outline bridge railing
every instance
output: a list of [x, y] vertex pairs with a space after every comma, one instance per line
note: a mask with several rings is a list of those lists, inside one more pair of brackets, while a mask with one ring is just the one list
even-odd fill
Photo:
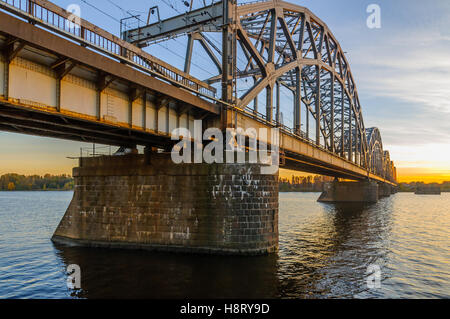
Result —
[[[316, 148], [336, 156], [337, 154], [339, 157], [339, 154], [333, 153], [321, 145], [317, 145], [313, 139], [308, 138], [304, 132], [297, 133], [294, 129], [276, 121], [277, 120], [268, 121], [266, 115], [259, 112], [255, 112], [254, 110], [247, 106], [244, 110], [238, 109], [240, 108], [235, 108], [236, 111], [245, 113], [248, 116], [256, 120], [264, 123], [270, 126], [274, 127], [279, 128], [281, 132], [292, 136]], [[344, 157], [343, 159], [347, 161]]]
[[151, 55], [139, 48], [94, 25], [89, 22], [78, 17], [58, 6], [46, 0], [0, 0], [0, 8], [6, 11], [19, 16], [33, 23], [76, 41], [82, 45], [101, 52], [122, 62], [130, 65], [142, 71], [149, 73], [153, 76], [202, 96], [215, 99], [216, 93], [216, 89], [203, 82]]
[[84, 147], [80, 148], [80, 158], [89, 157], [107, 156], [111, 156], [114, 152], [112, 148], [112, 146], [98, 146], [96, 145], [94, 143], [92, 147]]

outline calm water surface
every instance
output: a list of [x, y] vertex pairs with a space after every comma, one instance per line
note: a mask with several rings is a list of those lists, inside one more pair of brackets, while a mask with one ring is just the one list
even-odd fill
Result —
[[[320, 204], [315, 201], [320, 194], [280, 193], [280, 250], [277, 255], [258, 257], [226, 257], [198, 256], [132, 251], [78, 248], [55, 245], [50, 241], [53, 232], [63, 215], [72, 197], [72, 192], [0, 192], [0, 298], [234, 298], [450, 298], [450, 193], [439, 196], [419, 196], [412, 194], [398, 194], [370, 206]], [[65, 268], [70, 264], [79, 264], [82, 271], [82, 290], [74, 291], [67, 289]], [[371, 263], [381, 266], [381, 289], [368, 289], [366, 270]]]

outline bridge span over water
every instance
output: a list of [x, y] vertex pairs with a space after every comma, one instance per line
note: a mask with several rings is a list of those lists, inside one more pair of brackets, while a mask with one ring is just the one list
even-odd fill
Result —
[[[215, 1], [209, 6], [196, 9], [184, 14], [126, 30], [118, 37], [46, 0], [0, 0], [0, 130], [12, 132], [134, 148], [139, 145], [152, 149], [168, 150], [173, 146], [172, 129], [183, 127], [193, 132], [195, 120], [201, 120], [204, 127], [255, 129], [278, 128], [280, 132], [280, 163], [283, 168], [321, 174], [361, 182], [344, 185], [344, 196], [356, 185], [363, 190], [359, 196], [366, 198], [374, 187], [386, 195], [391, 192], [382, 189], [396, 186], [396, 169], [383, 145], [378, 128], [366, 128], [355, 80], [341, 46], [325, 23], [306, 8], [279, 0], [240, 4], [232, 0]], [[114, 242], [125, 242], [131, 245], [167, 246], [236, 252], [243, 251], [269, 251], [277, 246], [277, 178], [257, 175], [251, 165], [233, 168], [201, 164], [193, 168], [188, 165], [175, 167], [158, 152], [142, 157], [130, 155], [124, 159], [105, 158], [83, 159], [74, 173], [78, 187], [74, 199], [55, 236], [91, 244], [108, 245]], [[118, 185], [133, 184], [132, 188], [121, 189], [124, 193], [139, 192], [136, 201], [155, 202], [148, 213], [158, 211], [157, 217], [149, 222], [149, 228], [130, 231], [123, 224], [133, 225], [146, 213], [125, 208], [124, 204], [108, 202], [105, 178], [119, 178]], [[183, 36], [187, 41], [184, 71], [147, 53], [143, 48]], [[196, 50], [201, 50], [212, 66], [214, 75], [206, 79], [198, 79], [191, 71]], [[200, 198], [201, 205], [173, 203], [173, 197]], [[183, 187], [171, 180], [161, 181], [163, 175], [186, 179], [186, 169], [190, 174]], [[104, 221], [115, 209], [122, 212], [117, 223]], [[102, 175], [101, 190], [95, 196], [86, 194], [98, 181]], [[193, 180], [205, 183], [206, 187], [187, 190]], [[270, 134], [267, 138], [259, 137], [259, 143], [274, 144]], [[115, 194], [130, 207], [130, 197]], [[328, 192], [341, 193], [342, 189], [335, 185]], [[96, 230], [83, 227], [86, 223], [97, 226]], [[182, 223], [172, 221], [179, 213]], [[172, 199], [164, 206], [162, 197]], [[212, 201], [218, 203], [213, 207], [205, 202]]]

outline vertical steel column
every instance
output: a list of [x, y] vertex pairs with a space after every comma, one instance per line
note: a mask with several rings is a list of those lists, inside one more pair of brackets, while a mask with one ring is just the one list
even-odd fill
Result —
[[192, 34], [188, 34], [188, 41], [185, 60], [184, 72], [189, 74], [190, 72], [192, 57], [194, 42], [194, 38]]
[[129, 98], [129, 105], [128, 120], [129, 124], [128, 122], [130, 128], [132, 128], [133, 122], [133, 102], [134, 102], [132, 98]]
[[145, 89], [143, 89], [142, 100], [143, 98], [142, 113], [142, 125], [145, 132], [147, 128], [147, 90]]
[[[253, 109], [255, 116], [258, 112], [258, 95], [256, 95], [256, 97], [254, 99], [254, 111]], [[257, 81], [257, 80], [254, 76], [254, 85], [256, 85]]]
[[266, 119], [268, 122], [272, 122], [273, 118], [273, 89], [269, 84], [266, 88]]
[[[235, 56], [234, 55], [235, 50], [234, 49], [236, 42], [236, 32], [233, 25], [234, 21], [234, 16], [235, 0], [223, 0], [223, 16], [222, 39], [222, 101], [232, 105], [233, 101], [233, 95], [234, 63]], [[221, 121], [223, 131], [228, 125], [227, 112], [228, 106], [224, 104], [221, 111]]]
[[10, 84], [9, 86], [10, 78], [10, 66], [11, 60], [10, 62], [6, 53], [4, 56], [4, 94], [5, 100], [8, 100], [9, 98], [9, 90]]
[[[7, 38], [6, 41], [7, 42], [3, 51], [4, 61], [5, 59], [4, 65], [5, 63], [4, 70], [5, 68], [4, 75], [4, 96], [7, 101], [9, 99], [10, 79], [10, 65], [12, 62], [17, 56], [21, 50], [25, 47], [25, 43], [21, 42], [16, 39], [13, 39]], [[17, 46], [16, 47], [16, 42], [19, 42]]]
[[235, 33], [232, 26], [233, 20], [233, 0], [224, 0], [223, 3], [223, 13], [224, 11], [223, 20], [223, 30], [222, 35], [223, 39], [222, 58], [222, 100], [228, 103], [232, 103], [233, 95], [233, 76], [234, 72], [233, 67], [233, 52]]
[[352, 125], [353, 119], [352, 104], [352, 100], [349, 99], [349, 132], [348, 130], [349, 138], [349, 149], [348, 160], [353, 162], [353, 144], [352, 133], [353, 123]]
[[320, 128], [321, 108], [321, 91], [320, 84], [321, 86], [320, 73], [320, 66], [316, 66], [316, 96], [315, 103], [316, 123], [316, 145], [320, 146]]
[[302, 85], [301, 78], [301, 71], [303, 70], [299, 66], [296, 70], [296, 89], [294, 95], [295, 98], [294, 103], [294, 133], [298, 135], [300, 135], [301, 129], [301, 83]]
[[367, 168], [367, 155], [366, 151], [364, 151], [364, 147], [363, 143], [365, 136], [364, 137], [364, 133], [363, 131], [361, 138], [361, 144], [360, 146], [361, 150], [361, 154], [365, 153], [364, 154], [363, 158], [364, 162], [362, 166], [365, 168]]
[[280, 84], [278, 80], [276, 83], [276, 119], [277, 127], [279, 127], [281, 123], [280, 122], [280, 106], [281, 108], [280, 101]]
[[310, 113], [309, 109], [311, 106], [311, 104], [309, 100], [308, 103], [308, 107], [306, 109], [306, 138], [309, 139], [309, 135], [310, 131], [309, 124]]
[[277, 21], [276, 11], [274, 8], [271, 12], [271, 18], [270, 37], [270, 41], [268, 55], [268, 60], [269, 64], [274, 62], [275, 53], [276, 41]]
[[341, 83], [341, 157], [345, 158], [345, 108], [345, 103], [344, 101], [345, 97], [344, 88], [344, 84]]
[[166, 122], [165, 124], [166, 126], [166, 133], [169, 134], [170, 134], [170, 107], [169, 102], [166, 107], [166, 120], [165, 118]]
[[334, 120], [335, 112], [335, 97], [334, 95], [335, 91], [334, 84], [335, 82], [334, 73], [332, 73], [331, 78], [331, 124], [330, 147], [331, 147], [330, 151], [334, 153], [335, 151], [335, 140], [334, 136], [335, 124], [335, 118]]
[[58, 76], [58, 77], [56, 80], [56, 108], [57, 112], [60, 112], [61, 110], [61, 94], [62, 78]]
[[96, 93], [96, 116], [97, 120], [101, 121], [101, 98], [102, 92], [101, 90], [97, 88]]
[[157, 98], [155, 105], [155, 114], [154, 125], [156, 133], [160, 132], [159, 131], [159, 114], [161, 107], [161, 103]]

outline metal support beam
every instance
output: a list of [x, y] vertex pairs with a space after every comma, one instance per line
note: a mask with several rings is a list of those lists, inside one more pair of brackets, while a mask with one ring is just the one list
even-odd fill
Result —
[[[236, 32], [233, 25], [233, 23], [232, 0], [226, 0], [221, 3], [223, 15], [222, 40], [222, 101], [231, 104], [233, 103], [233, 84], [235, 65]], [[223, 104], [221, 115], [222, 131], [228, 127], [227, 118], [227, 106]]]
[[142, 97], [143, 101], [142, 110], [142, 125], [145, 132], [147, 129], [147, 90], [143, 89]]
[[321, 109], [321, 87], [320, 70], [320, 66], [316, 66], [316, 91], [315, 104], [316, 124], [316, 135], [315, 133], [316, 141], [316, 145], [320, 146], [320, 129]]
[[97, 120], [101, 120], [101, 114], [102, 110], [101, 109], [101, 105], [102, 101], [101, 98], [103, 91], [111, 85], [116, 79], [116, 78], [112, 76], [108, 76], [108, 75], [102, 72], [99, 72], [98, 76], [97, 85], [97, 93], [96, 99], [97, 107], [96, 112], [97, 116]]
[[10, 65], [11, 63], [25, 46], [25, 43], [20, 41], [16, 38], [12, 37], [7, 37], [5, 46], [1, 50], [4, 57], [5, 62], [4, 81], [4, 93], [5, 99], [9, 99], [10, 77]]
[[341, 157], [344, 158], [345, 156], [345, 111], [344, 113], [345, 104], [344, 100], [345, 96], [344, 91], [344, 87], [342, 83], [341, 86], [341, 131]]
[[281, 109], [280, 100], [280, 84], [278, 80], [276, 83], [276, 119], [277, 127], [281, 126], [280, 125], [280, 107]]
[[155, 126], [156, 132], [159, 132], [159, 113], [161, 109], [169, 105], [170, 101], [170, 99], [165, 98], [161, 96], [159, 96], [156, 98], [155, 105]]
[[122, 37], [123, 39], [140, 47], [145, 47], [149, 41], [154, 41], [160, 39], [177, 35], [183, 33], [188, 33], [196, 31], [211, 32], [220, 32], [220, 23], [221, 19], [224, 15], [224, 9], [223, 4], [230, 0], [225, 0], [223, 1], [219, 1], [209, 6], [190, 11], [180, 15], [163, 20], [153, 24], [123, 32]]
[[190, 72], [192, 57], [194, 42], [194, 38], [192, 33], [188, 35], [188, 40], [186, 53], [185, 60], [184, 72], [188, 74], [190, 73]]
[[131, 87], [128, 94], [129, 98], [129, 108], [128, 119], [129, 127], [132, 128], [133, 126], [133, 103], [143, 95], [144, 92], [145, 91], [137, 87]]
[[233, 16], [231, 10], [227, 4], [231, 1], [227, 0], [223, 2], [225, 11], [223, 18], [222, 45], [222, 85], [222, 100], [228, 103], [232, 103], [233, 97], [233, 81], [234, 67], [233, 58], [235, 39], [235, 33], [232, 26], [232, 18]]
[[306, 138], [309, 139], [310, 131], [310, 124], [309, 126], [310, 118], [310, 112], [309, 110], [310, 106], [310, 102], [308, 102], [308, 104], [306, 108]]
[[56, 108], [59, 113], [61, 110], [61, 99], [62, 81], [64, 78], [66, 76], [76, 67], [77, 63], [73, 61], [67, 60], [69, 59], [64, 59], [64, 61], [60, 63], [55, 62], [52, 66], [56, 73]]
[[349, 100], [349, 110], [348, 129], [348, 160], [353, 162], [353, 145], [352, 132], [353, 128], [352, 119], [353, 115], [352, 113], [351, 100]]
[[266, 119], [268, 122], [272, 122], [273, 118], [273, 89], [270, 85], [266, 87]]
[[274, 10], [271, 10], [271, 18], [270, 35], [270, 39], [268, 55], [268, 62], [273, 64], [274, 60], [276, 43], [277, 29], [277, 22], [276, 9], [272, 9]]
[[301, 93], [302, 95], [301, 88], [302, 83], [301, 78], [301, 69], [300, 67], [295, 70], [296, 76], [296, 84], [294, 98], [294, 130], [295, 134], [300, 135], [301, 131], [301, 99], [302, 101]]
[[335, 80], [334, 75], [333, 73], [331, 76], [331, 107], [330, 105], [331, 111], [331, 115], [330, 142], [330, 151], [334, 153], [335, 151], [335, 102], [335, 89], [334, 84]]

